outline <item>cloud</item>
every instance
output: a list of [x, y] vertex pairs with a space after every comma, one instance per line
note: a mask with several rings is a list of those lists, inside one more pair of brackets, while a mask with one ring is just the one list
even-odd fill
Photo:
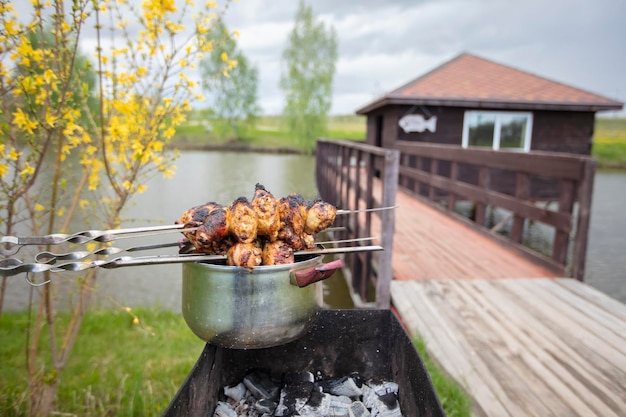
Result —
[[[478, 0], [470, 2], [458, 0], [425, 1], [391, 0], [383, 2], [371, 0], [359, 1], [318, 0], [309, 2], [318, 18], [334, 26], [339, 40], [339, 57], [334, 85], [333, 113], [351, 113], [377, 96], [403, 84], [463, 52], [468, 52], [545, 77], [626, 102], [626, 50], [623, 46], [626, 28], [622, 21], [626, 13], [626, 2], [618, 0], [597, 0], [593, 2], [571, 0], [528, 0], [524, 1]], [[278, 111], [281, 93], [278, 87], [281, 54], [291, 29], [298, 2], [290, 0], [277, 0], [270, 3], [258, 0], [243, 0], [232, 5], [226, 20], [242, 33], [241, 48], [253, 62], [259, 62], [260, 82], [274, 84], [261, 86], [263, 107], [266, 112]]]

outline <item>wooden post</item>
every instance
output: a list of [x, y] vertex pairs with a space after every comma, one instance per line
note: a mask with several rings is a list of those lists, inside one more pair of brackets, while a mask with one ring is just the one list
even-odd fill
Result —
[[[386, 309], [390, 308], [390, 288], [393, 277], [392, 266], [393, 238], [395, 223], [395, 210], [380, 211], [382, 230], [381, 243], [384, 249], [384, 251], [379, 258], [378, 273], [376, 284], [376, 306], [380, 309]], [[395, 206], [399, 171], [399, 152], [395, 150], [388, 150], [385, 155], [385, 167], [384, 171], [382, 205], [385, 207]]]
[[[570, 180], [561, 180], [559, 183], [559, 191], [558, 212], [567, 214], [572, 213], [575, 191], [574, 182]], [[555, 232], [552, 257], [558, 263], [565, 265], [567, 261], [567, 252], [569, 244], [569, 233], [557, 228]]]
[[[518, 172], [516, 174], [516, 180], [515, 197], [519, 200], [524, 201], [528, 199], [529, 191], [529, 184], [530, 182], [528, 173]], [[511, 233], [511, 240], [512, 240], [518, 243], [522, 243], [523, 231], [525, 222], [525, 218], [517, 213], [514, 213], [513, 219], [513, 223]]]
[[582, 177], [581, 181], [579, 182], [578, 195], [579, 204], [576, 231], [576, 237], [574, 242], [572, 266], [571, 276], [580, 281], [584, 280], [588, 235], [590, 222], [592, 198], [596, 165], [595, 160], [589, 158], [584, 161]]
[[[482, 165], [479, 169], [478, 185], [483, 191], [489, 187], [489, 172], [488, 167]], [[486, 205], [477, 201], [476, 205], [475, 222], [483, 226], [485, 225]]]
[[[448, 191], [448, 210], [453, 212], [455, 211], [456, 195], [453, 191]], [[452, 182], [456, 182], [458, 175], [458, 162], [453, 160], [451, 164], [450, 179]]]
[[[431, 178], [437, 175], [438, 171], [438, 160], [433, 158], [431, 159], [431, 163], [430, 170]], [[436, 193], [436, 189], [432, 184], [432, 178], [429, 187], [429, 200], [434, 201], [435, 201]]]

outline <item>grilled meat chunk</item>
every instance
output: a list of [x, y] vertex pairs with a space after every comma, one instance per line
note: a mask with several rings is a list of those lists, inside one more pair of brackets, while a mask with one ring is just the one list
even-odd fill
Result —
[[304, 233], [311, 234], [319, 233], [330, 226], [335, 220], [337, 209], [330, 204], [321, 200], [316, 200], [308, 209], [304, 229]]
[[246, 243], [251, 243], [255, 241], [257, 237], [258, 223], [257, 216], [250, 203], [246, 197], [239, 197], [230, 207], [231, 214], [230, 219], [230, 232], [236, 237], [239, 242]]
[[295, 262], [293, 249], [285, 241], [277, 240], [273, 242], [266, 242], [263, 247], [262, 258], [262, 265], [277, 265], [294, 263]]
[[262, 261], [262, 249], [253, 243], [247, 243], [237, 242], [230, 247], [227, 252], [227, 264], [231, 266], [238, 266], [248, 268], [250, 268], [261, 265]]
[[252, 202], [252, 207], [257, 217], [257, 235], [265, 237], [271, 242], [275, 241], [278, 237], [281, 222], [278, 209], [278, 202], [271, 193], [267, 191], [263, 185], [257, 183], [255, 187], [255, 193]]
[[277, 200], [262, 184], [256, 184], [253, 200], [249, 202], [246, 197], [239, 197], [228, 207], [212, 202], [193, 207], [182, 214], [175, 224], [185, 224], [183, 232], [186, 238], [180, 245], [180, 253], [226, 254], [228, 264], [249, 267], [265, 264], [270, 265], [289, 263], [294, 262], [294, 251], [315, 248], [315, 236], [333, 223], [337, 212], [335, 207], [321, 200], [308, 201], [296, 192]]

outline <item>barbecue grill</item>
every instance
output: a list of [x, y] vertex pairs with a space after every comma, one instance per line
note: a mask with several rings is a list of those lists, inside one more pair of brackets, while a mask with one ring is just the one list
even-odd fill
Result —
[[254, 369], [263, 369], [275, 376], [306, 370], [330, 377], [338, 377], [357, 372], [365, 378], [383, 379], [396, 382], [399, 387], [398, 398], [402, 414], [407, 417], [429, 416], [434, 417], [445, 416], [429, 376], [417, 351], [401, 324], [390, 310], [325, 310], [320, 312], [310, 331], [297, 340], [275, 347], [259, 349], [233, 349], [207, 344], [195, 365], [164, 413], [163, 417], [202, 416], [212, 416], [223, 387], [236, 384]]

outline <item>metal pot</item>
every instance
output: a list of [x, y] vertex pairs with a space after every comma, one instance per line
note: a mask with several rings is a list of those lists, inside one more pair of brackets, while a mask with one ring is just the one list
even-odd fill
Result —
[[325, 264], [321, 263], [323, 256], [316, 256], [306, 260], [285, 265], [261, 266], [250, 269], [230, 266], [202, 263], [186, 263], [182, 265], [183, 273], [182, 306], [183, 316], [190, 329], [199, 337], [208, 343], [224, 347], [238, 349], [263, 348], [283, 344], [298, 338], [308, 331], [315, 319], [320, 306], [316, 292], [317, 285], [310, 285], [326, 278], [343, 265], [341, 259]]

